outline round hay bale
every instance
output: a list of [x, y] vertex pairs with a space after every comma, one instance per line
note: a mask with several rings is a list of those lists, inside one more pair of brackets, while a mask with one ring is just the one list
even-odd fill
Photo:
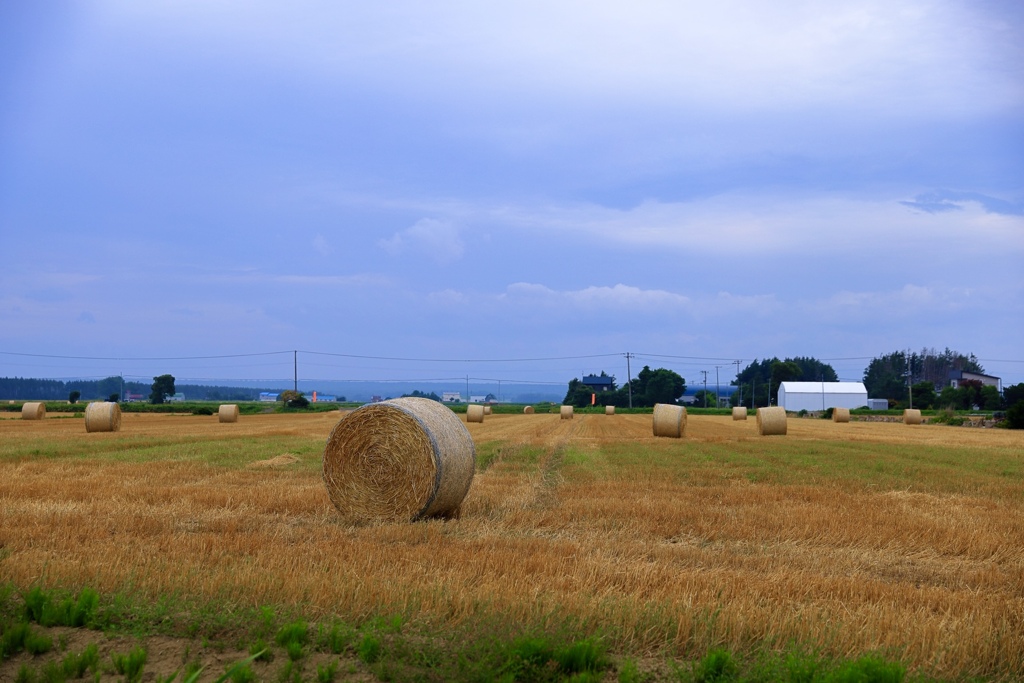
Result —
[[615, 406], [605, 406], [605, 415], [614, 415], [615, 413]]
[[685, 432], [687, 414], [685, 408], [681, 406], [660, 403], [654, 405], [653, 416], [653, 436], [660, 437], [681, 438]]
[[492, 414], [492, 407], [488, 405], [484, 406], [483, 407], [484, 411], [484, 415], [488, 415]]
[[115, 432], [120, 430], [121, 422], [121, 412], [118, 402], [93, 402], [86, 405], [85, 416], [85, 424], [87, 432]]
[[469, 490], [475, 470], [475, 447], [466, 427], [455, 413], [445, 406], [431, 399], [408, 397], [364, 405], [341, 418], [333, 429], [327, 441], [323, 458], [323, 479], [330, 499], [344, 518], [375, 521], [410, 521], [431, 517], [457, 517], [462, 503]]
[[921, 411], [917, 409], [905, 409], [903, 418], [906, 425], [919, 425], [923, 423]]
[[567, 419], [571, 420], [574, 416], [574, 407], [570, 405], [561, 405], [560, 408], [560, 419]]
[[747, 420], [747, 409], [744, 407], [732, 407], [732, 419], [735, 421], [743, 421]]
[[239, 415], [239, 408], [237, 404], [224, 404], [219, 406], [218, 413], [218, 419], [220, 423], [234, 423], [238, 421]]
[[841, 407], [834, 407], [833, 409], [832, 418], [835, 423], [848, 423], [851, 421], [850, 410], [849, 408]]
[[524, 414], [534, 414], [534, 410], [533, 406], [525, 406], [523, 410]]
[[481, 423], [484, 421], [485, 407], [480, 405], [468, 405], [466, 415], [467, 422]]
[[778, 435], [786, 435], [787, 431], [787, 416], [784, 408], [780, 407], [762, 407], [757, 409], [756, 416], [758, 431], [761, 436]]
[[22, 405], [22, 419], [27, 420], [39, 420], [45, 418], [46, 410], [44, 402], [27, 402]]

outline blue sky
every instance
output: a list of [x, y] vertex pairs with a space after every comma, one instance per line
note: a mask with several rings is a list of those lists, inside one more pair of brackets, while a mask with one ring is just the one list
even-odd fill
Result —
[[317, 379], [407, 379], [463, 376], [561, 382], [590, 371], [625, 376], [625, 351], [638, 354], [633, 366], [672, 367], [694, 384], [717, 364], [796, 355], [828, 359], [843, 379], [860, 379], [869, 358], [900, 349], [949, 348], [974, 354], [1007, 384], [1024, 381], [1024, 21], [1024, 7], [1012, 1], [661, 2], [371, 3], [94, 0], [90, 2], [13, 2], [0, 11], [0, 376], [49, 377], [174, 374], [179, 378], [291, 378], [291, 354], [251, 355], [297, 349], [338, 356], [304, 354], [302, 376]]

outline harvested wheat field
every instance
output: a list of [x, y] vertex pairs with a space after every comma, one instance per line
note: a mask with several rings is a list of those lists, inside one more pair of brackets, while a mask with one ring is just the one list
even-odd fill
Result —
[[[904, 664], [913, 676], [1015, 680], [1024, 672], [1024, 432], [923, 425], [790, 419], [786, 436], [761, 438], [753, 421], [691, 414], [683, 439], [654, 438], [649, 415], [491, 414], [484, 422], [467, 424], [477, 452], [477, 473], [458, 520], [357, 524], [342, 522], [321, 481], [321, 456], [338, 414], [252, 415], [225, 427], [214, 417], [129, 414], [118, 432], [86, 434], [79, 419], [0, 420], [0, 578], [19, 592], [34, 586], [74, 592], [88, 586], [103, 595], [156, 604], [174, 597], [172, 614], [210, 604], [228, 615], [268, 607], [318, 622], [337, 618], [355, 626], [397, 614], [419, 649], [454, 659], [472, 642], [539, 632], [600, 642], [610, 655], [603, 680], [615, 680], [629, 665], [651, 680], [678, 680], [674, 662], [693, 662], [714, 648], [725, 648], [746, 663], [774, 653], [812, 652], [831, 661], [875, 654]], [[0, 680], [13, 680], [24, 654], [0, 663]], [[376, 670], [358, 660], [351, 680]], [[402, 680], [404, 658], [387, 676]]]

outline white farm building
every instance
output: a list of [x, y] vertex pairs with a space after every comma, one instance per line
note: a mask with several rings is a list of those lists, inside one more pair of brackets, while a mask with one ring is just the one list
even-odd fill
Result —
[[781, 382], [778, 392], [778, 405], [791, 412], [824, 410], [828, 408], [841, 407], [853, 409], [868, 406], [868, 391], [862, 382]]

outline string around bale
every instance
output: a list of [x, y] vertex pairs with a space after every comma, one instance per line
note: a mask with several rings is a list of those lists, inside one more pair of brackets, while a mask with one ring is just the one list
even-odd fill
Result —
[[120, 430], [121, 424], [121, 412], [119, 404], [115, 402], [93, 402], [86, 405], [85, 416], [86, 432], [116, 432]]
[[923, 421], [922, 415], [920, 409], [904, 409], [904, 423], [908, 425], [921, 425]]
[[757, 409], [756, 416], [758, 431], [761, 436], [780, 435], [786, 435], [787, 431], [787, 417], [785, 409], [781, 407], [761, 407]]
[[238, 421], [239, 415], [239, 408], [237, 404], [224, 404], [219, 406], [218, 413], [218, 421], [221, 423], [234, 423]]
[[658, 437], [681, 438], [685, 432], [687, 416], [685, 407], [676, 405], [657, 403], [653, 408], [653, 436]]
[[21, 415], [23, 420], [40, 420], [45, 418], [46, 412], [45, 402], [27, 402], [22, 405]]
[[458, 517], [462, 503], [470, 488], [475, 470], [475, 447], [466, 426], [449, 408], [433, 400], [416, 397], [407, 397], [365, 405], [342, 417], [332, 430], [325, 447], [322, 476], [330, 499], [344, 518], [358, 521], [405, 522], [432, 517]]

